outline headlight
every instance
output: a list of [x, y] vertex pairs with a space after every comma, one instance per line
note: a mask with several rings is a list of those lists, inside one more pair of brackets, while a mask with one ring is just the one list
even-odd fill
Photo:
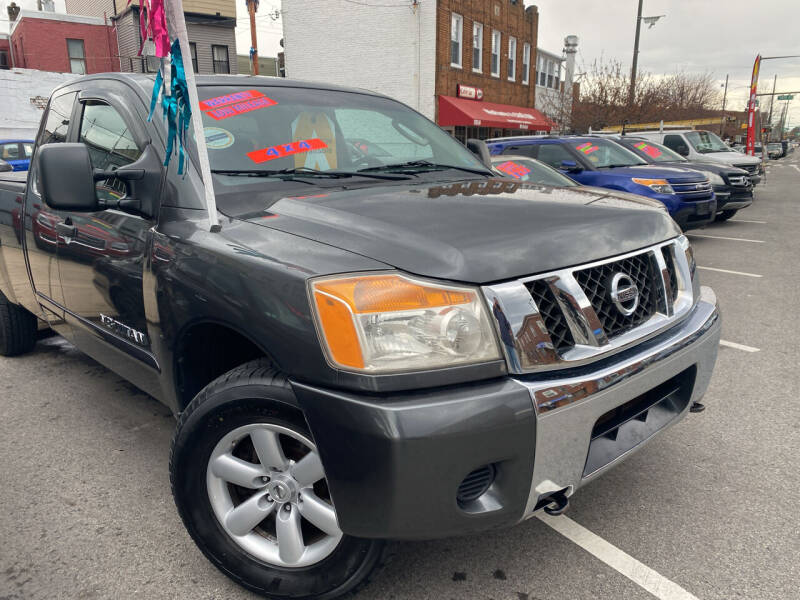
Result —
[[674, 193], [673, 189], [665, 179], [632, 178], [632, 182], [648, 187], [657, 193], [668, 194], [672, 194]]
[[689, 268], [691, 278], [694, 280], [697, 266], [692, 247], [687, 240], [685, 251], [687, 261]]
[[475, 288], [437, 284], [396, 274], [386, 273], [374, 275], [354, 275], [314, 280], [310, 282], [310, 292], [319, 333], [329, 359], [334, 364], [345, 369], [373, 373], [422, 370], [489, 361], [501, 358], [500, 350], [479, 292]]
[[715, 173], [709, 172], [705, 172], [709, 180], [712, 185], [726, 185], [724, 179], [719, 175]]

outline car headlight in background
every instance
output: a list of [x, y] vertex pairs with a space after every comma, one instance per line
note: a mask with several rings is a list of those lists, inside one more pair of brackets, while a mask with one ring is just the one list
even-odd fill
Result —
[[712, 185], [726, 185], [724, 179], [719, 175], [715, 173], [709, 172], [705, 172], [705, 174], [709, 180]]
[[392, 273], [368, 275], [348, 275], [310, 281], [310, 293], [320, 335], [330, 361], [343, 369], [372, 373], [380, 373], [432, 369], [500, 359], [501, 353], [480, 293], [474, 288], [434, 283]]
[[673, 194], [674, 192], [670, 184], [664, 179], [633, 178], [631, 179], [634, 183], [648, 187], [657, 193], [668, 194]]

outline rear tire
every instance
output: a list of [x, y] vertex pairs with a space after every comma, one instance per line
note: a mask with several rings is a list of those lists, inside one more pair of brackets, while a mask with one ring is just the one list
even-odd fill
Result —
[[[170, 468], [173, 496], [184, 525], [202, 552], [223, 573], [250, 591], [275, 599], [333, 599], [364, 585], [372, 572], [384, 562], [384, 541], [353, 538], [339, 531], [325, 477], [309, 431], [286, 378], [263, 360], [257, 360], [232, 370], [205, 387], [181, 414], [172, 443]], [[316, 460], [316, 469], [297, 468], [307, 457]]]
[[715, 222], [722, 222], [726, 221], [734, 216], [738, 212], [738, 208], [734, 210], [724, 210], [717, 214], [715, 218]]
[[37, 338], [37, 318], [27, 310], [15, 304], [9, 302], [4, 295], [0, 292], [0, 356], [16, 356], [29, 352], [34, 348]]

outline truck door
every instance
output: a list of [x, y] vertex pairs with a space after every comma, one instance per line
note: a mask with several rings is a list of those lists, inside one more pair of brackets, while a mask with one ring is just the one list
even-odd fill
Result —
[[[63, 322], [63, 307], [64, 303], [57, 261], [57, 249], [62, 240], [59, 236], [59, 229], [64, 219], [65, 213], [49, 208], [42, 199], [39, 192], [38, 166], [34, 157], [26, 191], [23, 217], [20, 221], [20, 228], [24, 236], [26, 259], [37, 301], [45, 309], [44, 314], [51, 326], [62, 335], [70, 336], [71, 331]], [[37, 147], [46, 144], [61, 143], [72, 141], [68, 136], [77, 95], [76, 91], [66, 91], [52, 97], [44, 116], [37, 141]]]
[[[111, 209], [88, 213], [66, 212], [62, 227], [65, 243], [58, 245], [58, 263], [67, 321], [72, 328], [74, 342], [83, 351], [153, 395], [159, 392], [157, 381], [158, 365], [151, 351], [143, 299], [143, 281], [149, 230], [155, 225], [151, 220]], [[82, 91], [76, 115], [77, 141], [88, 146], [92, 168], [110, 170], [135, 162], [141, 155], [146, 141], [137, 139], [129, 124], [137, 117], [125, 107], [101, 100], [82, 98]], [[96, 182], [97, 198], [110, 202], [121, 199], [126, 193], [125, 184], [117, 178], [112, 178]]]

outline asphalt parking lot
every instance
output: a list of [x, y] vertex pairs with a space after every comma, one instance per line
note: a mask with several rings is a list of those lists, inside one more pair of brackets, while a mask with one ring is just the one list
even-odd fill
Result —
[[[553, 524], [535, 518], [512, 529], [474, 537], [397, 545], [395, 558], [359, 597], [382, 599], [474, 598], [498, 600], [625, 598], [760, 600], [800, 598], [800, 477], [797, 466], [800, 438], [798, 346], [800, 323], [795, 313], [800, 292], [800, 150], [770, 164], [767, 184], [758, 186], [755, 204], [728, 222], [714, 225], [691, 236], [703, 283], [716, 289], [724, 315], [723, 344], [703, 413], [690, 415], [628, 460], [575, 495], [566, 517]], [[167, 459], [174, 420], [166, 409], [55, 336], [41, 341], [32, 355], [0, 361], [0, 599], [105, 598], [252, 598], [209, 565], [185, 533], [170, 496]]]

